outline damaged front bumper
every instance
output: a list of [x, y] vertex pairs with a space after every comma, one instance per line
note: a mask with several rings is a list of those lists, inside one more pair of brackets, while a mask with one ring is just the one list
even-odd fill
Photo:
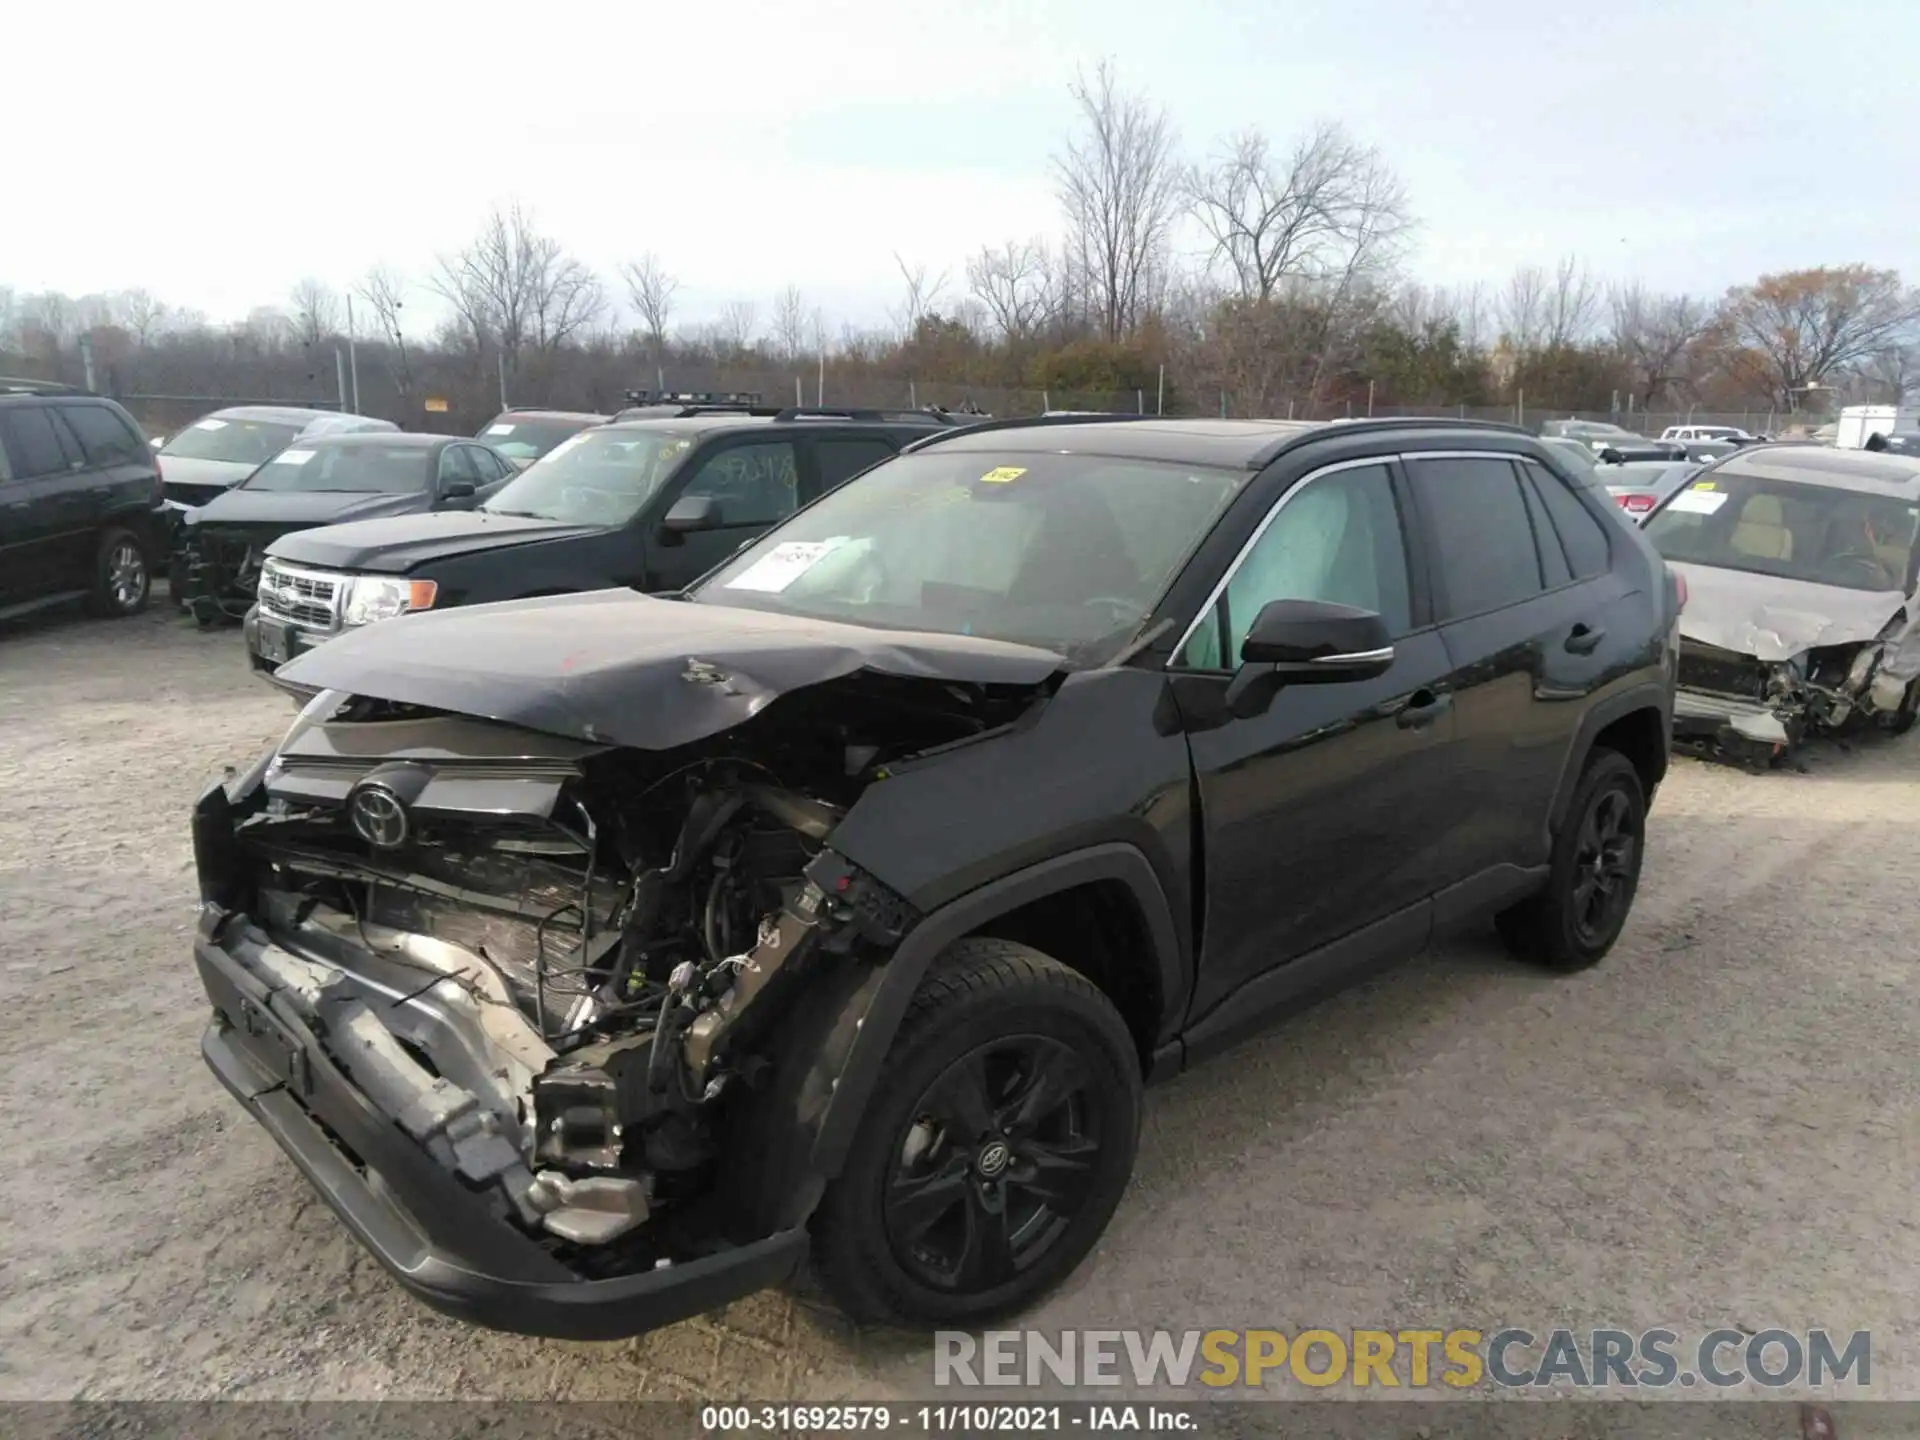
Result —
[[459, 1180], [417, 1136], [454, 1146], [479, 1144], [460, 1162], [485, 1166], [488, 1125], [457, 1125], [475, 1107], [416, 1107], [400, 1115], [385, 1112], [328, 1052], [308, 1024], [307, 1003], [288, 977], [291, 967], [350, 973], [289, 949], [239, 916], [208, 905], [194, 947], [195, 961], [216, 1014], [201, 1040], [203, 1057], [221, 1083], [271, 1135], [359, 1241], [406, 1290], [437, 1310], [493, 1329], [585, 1341], [625, 1337], [685, 1319], [786, 1280], [803, 1262], [808, 1246], [804, 1225], [778, 1231], [761, 1239], [684, 1259], [660, 1259], [639, 1272], [594, 1279], [565, 1262], [565, 1247], [546, 1248], [509, 1222], [501, 1206]]
[[1775, 663], [1684, 641], [1674, 715], [1675, 741], [1682, 746], [1753, 762], [1784, 757], [1813, 735], [1838, 734], [1862, 719], [1892, 720], [1909, 708], [1912, 656], [1885, 644], [1823, 648]]

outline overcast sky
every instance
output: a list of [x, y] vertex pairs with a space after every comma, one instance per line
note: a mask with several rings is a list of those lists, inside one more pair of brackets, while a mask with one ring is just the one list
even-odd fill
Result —
[[494, 204], [513, 201], [600, 271], [651, 248], [682, 281], [687, 320], [737, 297], [760, 303], [793, 281], [834, 320], [878, 321], [899, 294], [894, 254], [953, 275], [980, 244], [1057, 229], [1048, 158], [1074, 121], [1067, 83], [1104, 56], [1172, 113], [1186, 151], [1200, 155], [1233, 129], [1256, 124], [1281, 142], [1323, 118], [1340, 119], [1402, 174], [1422, 230], [1412, 268], [1430, 282], [1498, 281], [1515, 267], [1577, 252], [1601, 275], [1712, 294], [1763, 271], [1856, 260], [1920, 275], [1920, 0], [1620, 0], [1575, 7], [1507, 0], [1240, 0], [975, 0], [939, 7], [899, 0], [734, 0], [719, 5], [406, 3], [270, 6], [174, 2], [141, 7], [23, 6], [5, 21], [7, 132], [0, 197], [0, 285], [81, 293], [139, 286], [223, 320], [284, 297], [303, 274], [344, 286], [377, 260], [423, 277], [435, 254], [458, 247]]

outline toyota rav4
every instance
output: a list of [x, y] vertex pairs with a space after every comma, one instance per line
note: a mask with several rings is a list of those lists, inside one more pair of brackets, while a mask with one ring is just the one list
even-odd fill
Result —
[[1133, 1169], [1143, 1085], [1479, 916], [1524, 958], [1563, 971], [1598, 962], [1622, 932], [1643, 866], [1646, 810], [1667, 765], [1681, 594], [1661, 560], [1603, 493], [1518, 430], [1429, 422], [1059, 421], [990, 423], [931, 436], [820, 498], [673, 597], [612, 590], [430, 612], [352, 631], [290, 662], [287, 677], [317, 691], [280, 745], [200, 798], [193, 826], [203, 910], [193, 951], [213, 1009], [205, 1060], [394, 1277], [427, 1303], [490, 1327], [598, 1339], [657, 1327], [786, 1279], [808, 1256], [852, 1315], [910, 1325], [969, 1325], [1025, 1305], [1081, 1262], [1109, 1220]]

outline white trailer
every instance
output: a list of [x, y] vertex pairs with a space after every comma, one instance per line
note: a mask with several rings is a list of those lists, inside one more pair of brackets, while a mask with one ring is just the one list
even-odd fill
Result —
[[1896, 430], [1909, 430], [1920, 428], [1920, 408], [1889, 405], [1860, 405], [1844, 407], [1839, 413], [1834, 444], [1836, 448], [1863, 449], [1872, 434], [1890, 435]]

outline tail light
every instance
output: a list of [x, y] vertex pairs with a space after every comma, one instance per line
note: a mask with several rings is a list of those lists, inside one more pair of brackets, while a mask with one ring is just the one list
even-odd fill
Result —
[[1669, 573], [1673, 578], [1679, 610], [1684, 610], [1688, 599], [1688, 587], [1684, 576], [1669, 567]]
[[1624, 494], [1616, 497], [1618, 503], [1629, 515], [1640, 516], [1652, 511], [1656, 503], [1653, 496], [1642, 494]]

